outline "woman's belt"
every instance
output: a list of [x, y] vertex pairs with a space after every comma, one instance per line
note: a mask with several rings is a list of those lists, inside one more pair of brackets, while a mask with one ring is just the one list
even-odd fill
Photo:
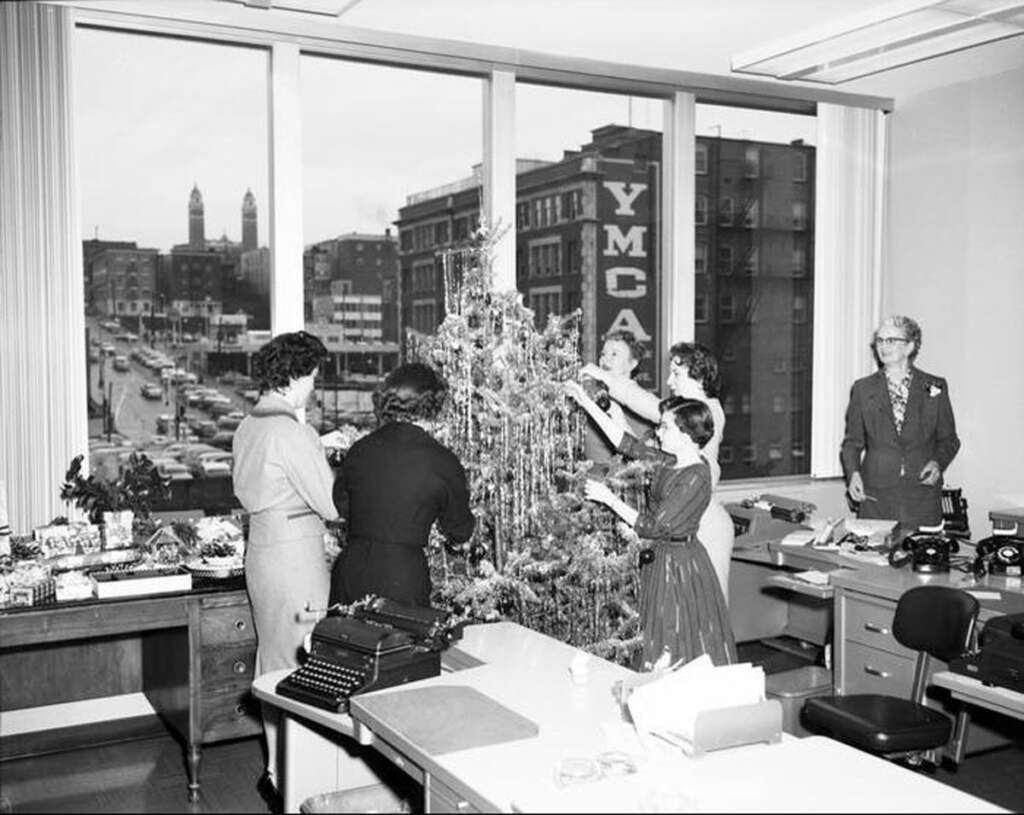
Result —
[[652, 539], [652, 545], [640, 550], [639, 557], [639, 562], [642, 567], [654, 561], [655, 557], [655, 546], [661, 544], [671, 546], [683, 546], [694, 542], [698, 539], [695, 534], [686, 534], [688, 535], [673, 536], [662, 538]]

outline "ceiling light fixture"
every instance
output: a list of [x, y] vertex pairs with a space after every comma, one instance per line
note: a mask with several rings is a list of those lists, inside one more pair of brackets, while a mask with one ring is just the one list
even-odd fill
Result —
[[870, 9], [792, 38], [733, 56], [732, 71], [769, 76], [786, 80], [801, 80], [835, 84], [990, 42], [1024, 34], [1024, 3], [1007, 0], [901, 0]]

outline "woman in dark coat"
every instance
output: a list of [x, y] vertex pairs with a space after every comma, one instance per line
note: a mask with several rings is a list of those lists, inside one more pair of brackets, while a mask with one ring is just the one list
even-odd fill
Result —
[[921, 345], [921, 329], [915, 321], [902, 315], [887, 318], [876, 331], [872, 343], [881, 369], [855, 382], [851, 390], [841, 454], [849, 498], [858, 505], [858, 517], [898, 520], [903, 534], [942, 524], [941, 497], [943, 474], [960, 447], [946, 381], [913, 366]]
[[405, 364], [394, 370], [373, 398], [379, 427], [353, 444], [343, 462], [334, 490], [334, 500], [340, 515], [348, 520], [347, 541], [334, 565], [331, 580], [330, 603], [350, 604], [370, 594], [413, 605], [428, 606], [432, 589], [425, 550], [433, 523], [454, 543], [469, 540], [476, 522], [469, 506], [469, 491], [465, 472], [454, 453], [434, 439], [430, 432], [447, 396], [447, 386], [431, 367], [421, 364]]

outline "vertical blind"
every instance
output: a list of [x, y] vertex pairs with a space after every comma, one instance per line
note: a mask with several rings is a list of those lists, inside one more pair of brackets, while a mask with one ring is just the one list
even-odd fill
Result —
[[0, 8], [0, 270], [0, 481], [5, 481], [11, 529], [18, 534], [67, 511], [59, 498], [59, 489], [71, 457], [87, 449], [85, 329], [81, 247], [75, 174], [71, 78], [73, 22], [70, 9], [31, 3], [1, 3]]

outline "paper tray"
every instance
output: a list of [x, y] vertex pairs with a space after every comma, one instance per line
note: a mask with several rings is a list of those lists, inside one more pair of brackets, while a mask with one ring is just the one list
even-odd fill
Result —
[[690, 757], [699, 757], [708, 752], [755, 743], [775, 743], [781, 741], [783, 714], [782, 704], [777, 700], [771, 699], [754, 704], [704, 711], [696, 715], [692, 740], [676, 734], [666, 734], [662, 736], [678, 746]]

